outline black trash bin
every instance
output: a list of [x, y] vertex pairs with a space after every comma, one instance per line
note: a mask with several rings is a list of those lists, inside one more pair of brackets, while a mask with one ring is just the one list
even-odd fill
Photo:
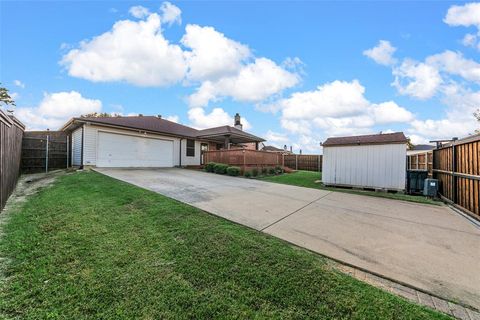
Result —
[[423, 194], [424, 186], [424, 180], [428, 178], [428, 171], [420, 170], [407, 170], [407, 192], [410, 194]]

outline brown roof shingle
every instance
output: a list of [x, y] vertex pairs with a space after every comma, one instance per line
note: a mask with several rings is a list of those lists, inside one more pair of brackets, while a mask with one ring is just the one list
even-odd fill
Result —
[[393, 133], [382, 134], [366, 135], [357, 136], [337, 137], [332, 137], [327, 139], [322, 145], [325, 147], [331, 146], [352, 145], [382, 144], [391, 144], [406, 143], [407, 139], [403, 132], [397, 132]]
[[[101, 124], [148, 131], [190, 138], [197, 138], [206, 137], [214, 135], [221, 135], [234, 134], [256, 141], [264, 141], [264, 139], [230, 126], [224, 126], [202, 130], [198, 130], [187, 126], [163, 119], [156, 116], [120, 116], [118, 117], [88, 117], [74, 118], [73, 121], [85, 122], [89, 122], [93, 124]], [[68, 123], [62, 128], [64, 129], [68, 127]]]

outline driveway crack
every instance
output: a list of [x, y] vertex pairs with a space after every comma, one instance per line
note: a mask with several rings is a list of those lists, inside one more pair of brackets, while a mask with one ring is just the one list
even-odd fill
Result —
[[296, 210], [277, 220], [268, 225], [260, 230], [262, 232], [272, 226], [289, 217], [303, 209], [312, 204], [324, 198], [333, 192], [329, 192], [324, 195], [312, 201]]

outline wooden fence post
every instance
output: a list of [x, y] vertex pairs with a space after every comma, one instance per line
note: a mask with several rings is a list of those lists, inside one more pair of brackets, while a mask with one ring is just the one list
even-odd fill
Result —
[[453, 203], [457, 203], [456, 186], [457, 179], [455, 174], [457, 170], [457, 163], [455, 145], [455, 141], [452, 141], [452, 199]]
[[48, 173], [48, 168], [49, 152], [49, 135], [47, 135], [46, 138], [46, 147], [45, 151], [46, 149], [45, 164], [45, 172]]
[[296, 160], [296, 170], [298, 170], [298, 156], [297, 154], [295, 158]]
[[244, 148], [243, 150], [243, 171], [245, 174], [246, 166], [246, 153]]

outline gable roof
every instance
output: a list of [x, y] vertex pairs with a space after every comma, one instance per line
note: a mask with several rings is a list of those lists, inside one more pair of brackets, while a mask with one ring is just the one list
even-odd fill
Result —
[[272, 146], [267, 145], [262, 148], [263, 151], [279, 152], [283, 152], [286, 150], [282, 149]]
[[203, 137], [233, 134], [254, 140], [255, 141], [265, 141], [263, 139], [248, 133], [230, 126], [225, 126], [202, 130], [198, 130], [193, 128], [154, 116], [119, 116], [117, 117], [79, 117], [71, 119], [68, 123], [63, 126], [60, 130], [66, 130], [72, 123], [76, 122], [83, 123], [87, 122], [100, 125], [106, 125], [131, 129], [140, 130], [177, 136], [191, 138], [199, 138]]
[[207, 138], [211, 136], [226, 135], [233, 135], [245, 137], [259, 142], [265, 141], [265, 140], [256, 136], [246, 132], [230, 126], [219, 126], [221, 127], [216, 127], [202, 130], [198, 130], [200, 131], [196, 137], [202, 138]]
[[407, 139], [403, 133], [404, 132], [396, 132], [394, 133], [383, 134], [365, 135], [357, 136], [337, 137], [333, 137], [329, 138], [322, 144], [324, 147], [335, 146], [358, 145], [381, 144], [394, 144], [407, 143]]
[[418, 145], [413, 145], [413, 146], [410, 150], [412, 151], [431, 150], [435, 149], [435, 146], [426, 144], [420, 144]]

